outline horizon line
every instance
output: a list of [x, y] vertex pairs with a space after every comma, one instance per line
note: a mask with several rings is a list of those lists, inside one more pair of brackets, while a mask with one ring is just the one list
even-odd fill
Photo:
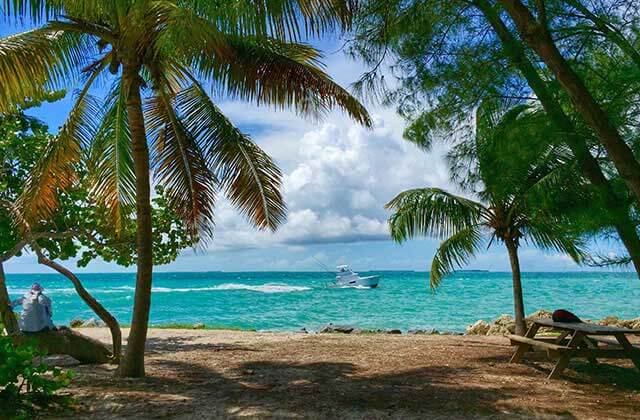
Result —
[[[154, 271], [153, 274], [200, 274], [207, 273], [211, 274], [220, 273], [226, 274], [247, 273], [325, 273], [334, 274], [330, 271], [316, 270], [246, 270], [236, 271], [214, 270], [190, 271], [182, 271]], [[528, 271], [520, 271], [523, 273], [586, 273], [609, 273], [634, 274], [636, 271], [628, 270], [610, 270], [604, 269], [598, 270], [574, 270]], [[511, 271], [505, 270], [494, 270], [470, 269], [468, 270], [458, 270], [458, 273], [471, 274], [469, 273], [479, 274], [494, 273], [511, 274]], [[402, 272], [429, 273], [429, 271], [424, 270], [402, 269], [371, 269], [367, 270], [360, 270], [360, 272]], [[74, 272], [77, 274], [136, 274], [136, 271], [84, 271], [80, 270]], [[54, 272], [17, 272], [5, 271], [5, 275], [61, 275], [60, 273]]]

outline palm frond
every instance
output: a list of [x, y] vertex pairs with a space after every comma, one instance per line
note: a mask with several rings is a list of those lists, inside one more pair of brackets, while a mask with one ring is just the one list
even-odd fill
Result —
[[207, 161], [233, 205], [240, 209], [250, 222], [261, 229], [268, 228], [274, 231], [286, 218], [286, 207], [281, 193], [282, 183], [282, 174], [271, 158], [230, 122], [208, 96], [200, 85], [195, 85], [178, 95], [177, 102], [183, 116], [184, 123], [189, 132], [197, 139], [205, 154]]
[[37, 24], [61, 12], [62, 12], [62, 1], [30, 0], [4, 0], [2, 3], [2, 13], [5, 18], [24, 19], [31, 21]]
[[75, 165], [81, 160], [82, 148], [90, 144], [96, 133], [99, 125], [98, 118], [101, 114], [101, 107], [99, 101], [89, 95], [89, 90], [95, 80], [105, 67], [99, 65], [93, 71], [82, 90], [76, 94], [76, 101], [66, 121], [55, 138], [47, 145], [42, 156], [26, 180], [24, 188], [18, 202], [26, 220], [32, 222], [49, 217], [58, 208], [58, 190], [68, 188], [76, 179]]
[[401, 193], [388, 203], [385, 208], [394, 211], [389, 220], [390, 231], [393, 239], [399, 243], [418, 236], [429, 236], [444, 238], [455, 234], [460, 231], [476, 225], [481, 221], [483, 214], [486, 210], [483, 205], [472, 200], [454, 195], [438, 188], [425, 188], [408, 190]]
[[565, 253], [571, 257], [576, 263], [581, 264], [587, 255], [586, 248], [586, 244], [583, 238], [567, 227], [566, 221], [558, 220], [554, 220], [550, 217], [541, 217], [539, 221], [531, 220], [523, 230], [527, 242], [533, 243], [536, 247], [547, 250], [551, 250]]
[[82, 17], [92, 20], [98, 21], [107, 16], [113, 15], [118, 7], [126, 6], [131, 4], [133, 0], [111, 0], [107, 1], [97, 0], [4, 0], [2, 9], [3, 15], [7, 18], [25, 20], [38, 24], [61, 16], [62, 15]]
[[33, 30], [0, 39], [0, 80], [2, 80], [2, 89], [0, 89], [0, 112], [8, 111], [30, 99], [37, 99], [44, 93], [51, 90], [63, 89], [70, 85], [80, 73], [80, 69], [88, 63], [88, 52], [92, 49], [81, 34], [63, 32], [47, 27]]
[[482, 243], [482, 236], [479, 225], [468, 227], [459, 231], [441, 243], [433, 259], [430, 274], [430, 286], [433, 291], [440, 286], [442, 279], [453, 271], [456, 267], [460, 267], [468, 263], [471, 258], [480, 250]]
[[175, 111], [172, 97], [164, 91], [158, 90], [156, 95], [148, 100], [145, 106], [145, 114], [152, 142], [153, 167], [157, 183], [164, 186], [168, 203], [184, 221], [191, 234], [198, 237], [209, 238], [213, 235], [214, 219], [214, 210], [217, 182], [215, 174], [209, 169], [202, 150], [193, 135], [186, 129], [184, 124]]
[[281, 109], [292, 108], [300, 114], [320, 118], [334, 108], [340, 108], [361, 124], [371, 126], [371, 119], [365, 108], [347, 91], [334, 82], [319, 66], [320, 53], [309, 45], [283, 42], [274, 38], [229, 35], [221, 32], [205, 20], [191, 12], [176, 8], [174, 17], [165, 35], [168, 51], [164, 54], [174, 56], [186, 66], [193, 68], [202, 80], [210, 81], [220, 94], [264, 105], [274, 106]]
[[91, 195], [97, 202], [102, 204], [108, 209], [116, 234], [120, 236], [124, 227], [124, 221], [135, 204], [136, 187], [131, 144], [131, 134], [129, 129], [126, 105], [126, 100], [119, 79], [115, 84], [107, 99], [101, 125], [98, 131], [89, 151], [89, 174], [91, 186]]
[[254, 35], [275, 37], [282, 40], [297, 40], [305, 36], [320, 35], [324, 33], [347, 29], [351, 26], [353, 17], [357, 7], [357, 0], [235, 0], [232, 5], [227, 2], [215, 2], [202, 0], [183, 1], [184, 7], [192, 10], [226, 32], [241, 35]]

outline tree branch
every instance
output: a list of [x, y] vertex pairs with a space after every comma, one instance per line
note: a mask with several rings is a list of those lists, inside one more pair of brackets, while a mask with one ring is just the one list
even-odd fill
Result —
[[72, 283], [76, 291], [81, 298], [105, 323], [109, 327], [112, 336], [113, 352], [112, 362], [119, 363], [121, 353], [122, 337], [120, 326], [116, 318], [86, 290], [77, 276], [68, 269], [45, 256], [37, 242], [34, 241], [29, 244], [38, 257], [39, 263], [49, 267], [68, 278]]
[[19, 253], [20, 253], [23, 248], [29, 244], [40, 239], [62, 239], [79, 235], [77, 230], [70, 230], [63, 232], [34, 232], [36, 233], [27, 232], [24, 236], [20, 241], [16, 243], [13, 248], [0, 255], [0, 263], [5, 262]]

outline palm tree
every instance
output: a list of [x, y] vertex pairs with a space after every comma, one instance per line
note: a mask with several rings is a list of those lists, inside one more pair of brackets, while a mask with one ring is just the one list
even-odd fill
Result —
[[[5, 12], [45, 23], [38, 29], [9, 37], [0, 42], [0, 78], [4, 84], [0, 100], [0, 110], [53, 87], [71, 87], [81, 82], [73, 108], [55, 141], [51, 143], [26, 187], [21, 202], [25, 217], [35, 220], [48, 217], [57, 206], [56, 194], [74, 179], [73, 165], [85, 156], [89, 159], [95, 199], [110, 210], [117, 230], [126, 209], [135, 206], [137, 229], [137, 272], [135, 298], [128, 347], [118, 372], [123, 376], [144, 376], [144, 352], [151, 299], [152, 275], [150, 173], [154, 174], [155, 182], [164, 186], [169, 204], [179, 213], [192, 233], [206, 239], [212, 236], [215, 197], [221, 192], [258, 228], [275, 230], [285, 219], [286, 210], [281, 193], [281, 173], [271, 158], [228, 120], [206, 92], [279, 108], [293, 108], [301, 115], [320, 117], [337, 106], [361, 124], [370, 125], [370, 118], [360, 103], [335, 83], [319, 68], [320, 53], [312, 47], [294, 41], [302, 36], [349, 24], [352, 5], [349, 0], [237, 0], [224, 2], [155, 0], [76, 1], [5, 1]], [[96, 99], [89, 93], [96, 82], [106, 83], [111, 76], [112, 86], [104, 102]]]
[[[582, 242], [579, 236], [567, 227], [567, 219], [539, 205], [549, 189], [556, 189], [563, 178], [559, 173], [557, 148], [550, 147], [543, 153], [539, 150], [534, 151], [539, 157], [536, 162], [525, 162], [520, 155], [510, 159], [513, 154], [509, 147], [514, 136], [535, 133], [531, 128], [532, 119], [539, 119], [543, 114], [528, 113], [528, 107], [517, 107], [496, 119], [480, 113], [471, 151], [468, 144], [457, 145], [449, 156], [455, 166], [468, 168], [469, 172], [464, 176], [463, 185], [480, 184], [482, 189], [476, 193], [478, 200], [456, 195], [438, 188], [413, 189], [401, 193], [385, 206], [393, 212], [389, 220], [391, 237], [399, 243], [417, 236], [429, 236], [443, 239], [432, 261], [430, 275], [430, 287], [434, 291], [455, 268], [467, 264], [474, 255], [479, 253], [488, 239], [488, 246], [500, 242], [504, 244], [508, 252], [512, 275], [516, 334], [525, 334], [524, 307], [518, 250], [523, 241], [544, 249], [550, 249], [566, 253], [578, 263], [583, 259]], [[460, 163], [465, 155], [474, 162]], [[536, 142], [531, 141], [533, 150]]]

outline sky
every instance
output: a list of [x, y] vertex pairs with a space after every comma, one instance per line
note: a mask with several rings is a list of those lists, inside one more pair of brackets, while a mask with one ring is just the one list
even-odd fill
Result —
[[[322, 121], [308, 121], [292, 113], [224, 99], [217, 102], [227, 116], [275, 160], [284, 174], [284, 194], [288, 209], [288, 219], [276, 233], [255, 231], [226, 200], [221, 200], [216, 211], [216, 229], [213, 241], [203, 251], [185, 250], [174, 263], [157, 267], [156, 271], [315, 271], [347, 262], [356, 270], [428, 270], [439, 241], [431, 239], [412, 240], [403, 244], [395, 244], [389, 237], [386, 221], [389, 215], [383, 206], [402, 190], [419, 187], [438, 187], [453, 190], [445, 160], [446, 146], [438, 145], [428, 154], [401, 138], [406, 122], [391, 108], [366, 104], [375, 122], [372, 130], [362, 127], [337, 110]], [[310, 42], [325, 54], [326, 71], [342, 86], [348, 88], [365, 70], [362, 64], [352, 61], [340, 49], [343, 41], [334, 35]], [[522, 271], [565, 271], [582, 270], [565, 255], [540, 251], [526, 246], [521, 249]], [[505, 248], [494, 246], [480, 255], [464, 268], [509, 271], [509, 263]], [[71, 94], [63, 100], [52, 104], [47, 104], [29, 113], [42, 119], [54, 130], [63, 123], [71, 106]], [[4, 269], [10, 273], [47, 272], [47, 268], [39, 265], [32, 254], [9, 260]], [[72, 261], [66, 264], [81, 272], [105, 272], [134, 271], [133, 267], [126, 268], [97, 260], [84, 269], [77, 269]], [[0, 36], [4, 36], [21, 30], [4, 24]]]

